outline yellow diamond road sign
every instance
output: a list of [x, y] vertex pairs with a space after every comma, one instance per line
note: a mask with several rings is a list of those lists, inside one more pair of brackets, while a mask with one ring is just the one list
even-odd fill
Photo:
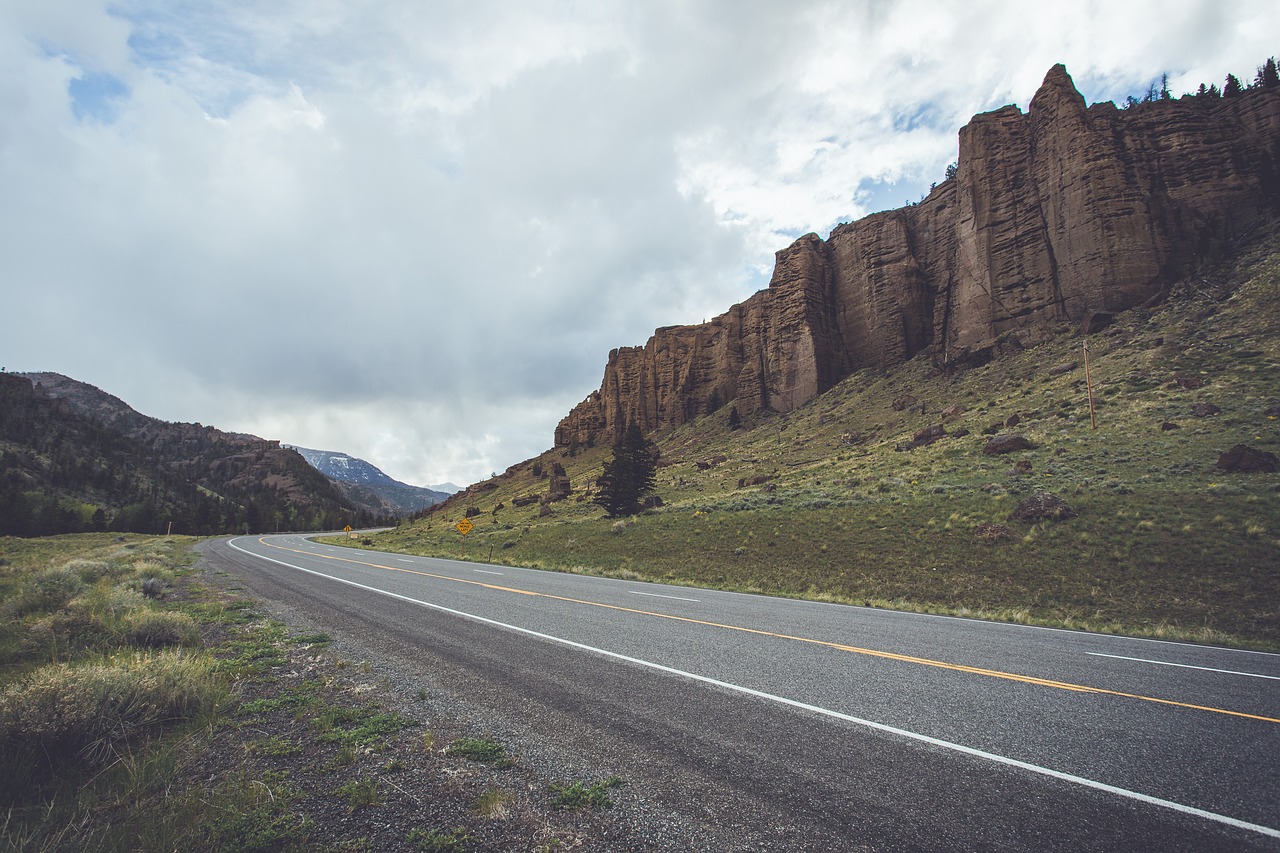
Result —
[[464, 518], [455, 525], [456, 529], [464, 536], [473, 530], [475, 526], [470, 520]]

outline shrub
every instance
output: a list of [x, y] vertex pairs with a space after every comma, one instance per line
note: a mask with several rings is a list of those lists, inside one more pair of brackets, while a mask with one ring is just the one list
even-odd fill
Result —
[[213, 709], [227, 694], [209, 658], [172, 651], [153, 653], [125, 653], [93, 663], [47, 665], [0, 691], [0, 771], [4, 787], [13, 786], [13, 793], [28, 793], [22, 777], [39, 776], [65, 769], [92, 769], [103, 765], [130, 738], [146, 735]]
[[123, 624], [123, 634], [126, 642], [134, 646], [156, 648], [179, 645], [186, 646], [197, 646], [200, 640], [199, 629], [194, 619], [185, 613], [155, 610], [148, 608], [141, 608], [129, 613], [125, 618]]
[[158, 577], [148, 577], [141, 582], [140, 589], [141, 593], [147, 598], [156, 599], [162, 598], [168, 586], [164, 580]]
[[73, 651], [95, 648], [105, 646], [111, 638], [111, 630], [96, 614], [79, 610], [64, 610], [41, 617], [32, 623], [21, 644], [22, 655], [29, 659], [48, 659], [51, 654], [61, 658]]
[[111, 567], [109, 562], [98, 560], [75, 559], [68, 562], [64, 568], [76, 572], [84, 583], [91, 584], [111, 573]]
[[14, 618], [19, 618], [31, 613], [54, 611], [64, 606], [85, 588], [80, 576], [74, 569], [65, 566], [60, 568], [47, 569], [30, 577], [16, 595], [6, 601], [3, 609], [4, 615]]

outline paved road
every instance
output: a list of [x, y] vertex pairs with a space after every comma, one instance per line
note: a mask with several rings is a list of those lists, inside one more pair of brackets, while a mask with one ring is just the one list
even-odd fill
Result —
[[262, 594], [304, 600], [314, 619], [359, 623], [423, 654], [444, 656], [535, 706], [567, 713], [653, 755], [661, 773], [728, 780], [729, 790], [707, 795], [708, 811], [741, 797], [763, 821], [786, 820], [818, 850], [848, 840], [847, 849], [1039, 849], [1280, 850], [1280, 655], [981, 622], [347, 549], [288, 535], [221, 540], [207, 549]]

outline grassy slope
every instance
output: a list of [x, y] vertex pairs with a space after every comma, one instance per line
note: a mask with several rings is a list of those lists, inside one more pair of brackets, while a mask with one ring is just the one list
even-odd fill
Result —
[[[481, 511], [466, 542], [467, 557], [530, 566], [1137, 634], [1276, 647], [1280, 640], [1280, 474], [1227, 474], [1213, 468], [1220, 454], [1239, 442], [1280, 453], [1280, 426], [1273, 409], [1280, 401], [1280, 240], [1272, 234], [1236, 265], [1175, 289], [1175, 296], [1157, 308], [1129, 311], [1088, 343], [1099, 427], [1091, 429], [1080, 336], [1062, 327], [1044, 344], [947, 377], [921, 357], [892, 372], [862, 371], [789, 416], [762, 416], [733, 433], [726, 428], [729, 408], [657, 438], [664, 454], [656, 490], [666, 504], [621, 529], [584, 495], [609, 450], [550, 451], [542, 456], [543, 477], [533, 476], [533, 459], [451, 501], [428, 519], [373, 537], [374, 547], [455, 558], [462, 550], [454, 525], [468, 506]], [[1064, 497], [1079, 514], [1071, 520], [1031, 524], [1010, 519], [1020, 498], [1042, 488]], [[565, 465], [575, 492], [540, 518], [538, 504], [516, 509], [513, 498], [548, 490], [545, 476], [554, 461]], [[984, 430], [1017, 414], [1023, 421], [1015, 428], [1038, 448], [1001, 457], [983, 455]], [[946, 423], [947, 432], [971, 431], [912, 451], [894, 449], [957, 403], [967, 411]], [[891, 402], [907, 391], [924, 403], [897, 412]], [[986, 539], [977, 528], [983, 523], [1004, 525], [1006, 538]], [[1196, 417], [1191, 409], [1203, 401], [1222, 408], [1216, 416]], [[767, 485], [739, 487], [739, 479], [771, 474]], [[1173, 376], [1199, 377], [1204, 387], [1184, 389]], [[720, 455], [728, 460], [702, 471], [696, 463]], [[1074, 360], [1080, 367], [1054, 376], [1051, 368]], [[1031, 462], [1030, 472], [1012, 473], [1017, 460]], [[841, 441], [851, 434], [870, 437], [859, 445]]]

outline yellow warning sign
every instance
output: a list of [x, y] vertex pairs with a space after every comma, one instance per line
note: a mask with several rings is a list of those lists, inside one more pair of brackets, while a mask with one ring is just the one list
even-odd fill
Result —
[[475, 526], [469, 519], [464, 518], [455, 525], [456, 529], [464, 536], [471, 532]]

